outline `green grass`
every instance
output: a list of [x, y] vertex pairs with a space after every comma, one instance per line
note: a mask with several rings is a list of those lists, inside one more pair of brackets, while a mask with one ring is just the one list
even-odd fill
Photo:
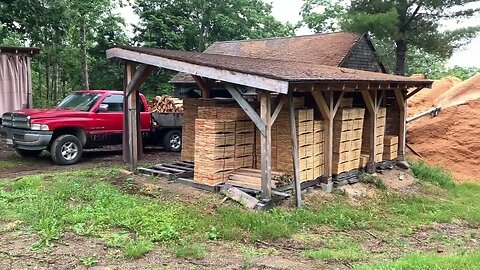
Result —
[[[166, 199], [127, 194], [119, 187], [114, 186], [107, 181], [117, 176], [117, 169], [100, 168], [43, 175], [26, 176], [20, 179], [0, 181], [0, 221], [11, 221], [20, 220], [25, 228], [36, 233], [41, 239], [33, 248], [51, 247], [52, 242], [61, 239], [66, 230], [83, 236], [103, 239], [106, 246], [123, 250], [124, 256], [131, 258], [138, 258], [149, 252], [158, 244], [180, 248], [180, 255], [197, 257], [201, 248], [195, 249], [195, 244], [210, 240], [229, 240], [238, 241], [273, 240], [281, 238], [288, 238], [297, 233], [306, 232], [319, 226], [327, 226], [333, 230], [340, 231], [355, 229], [369, 229], [383, 231], [401, 230], [407, 235], [420, 226], [441, 222], [451, 223], [460, 219], [474, 226], [480, 225], [480, 185], [472, 184], [446, 184], [448, 177], [441, 181], [441, 188], [431, 179], [432, 175], [445, 176], [440, 172], [433, 172], [423, 164], [414, 166], [416, 172], [420, 171], [425, 183], [420, 185], [421, 192], [417, 194], [397, 194], [380, 190], [378, 197], [362, 204], [352, 205], [346, 196], [336, 195], [311, 203], [301, 210], [276, 208], [267, 212], [245, 210], [240, 206], [224, 205], [207, 212], [194, 201], [187, 203], [172, 202]], [[326, 245], [325, 249], [309, 251], [306, 255], [310, 257], [339, 259], [344, 258], [359, 258], [363, 255], [360, 249], [352, 245], [344, 247]], [[214, 200], [220, 199], [212, 195], [209, 199]], [[191, 247], [186, 247], [185, 242], [192, 243]]]
[[442, 167], [432, 166], [427, 163], [423, 161], [415, 161], [410, 163], [412, 164], [411, 168], [416, 177], [422, 180], [430, 182], [438, 185], [444, 188], [450, 189], [455, 187], [454, 179], [451, 173], [447, 172]]
[[360, 244], [347, 237], [339, 235], [332, 235], [329, 237], [327, 237], [322, 241], [325, 247], [320, 249], [314, 249], [306, 250], [303, 255], [310, 258], [318, 260], [353, 261], [361, 260], [367, 257], [367, 254], [363, 250]]
[[204, 247], [198, 244], [192, 243], [183, 243], [179, 245], [174, 247], [173, 250], [174, 255], [179, 258], [185, 258], [202, 259], [206, 257], [208, 253], [207, 249]]
[[357, 266], [355, 270], [473, 270], [480, 269], [480, 252], [471, 252], [473, 253], [444, 255], [434, 254], [410, 254], [398, 260], [386, 262], [365, 266]]

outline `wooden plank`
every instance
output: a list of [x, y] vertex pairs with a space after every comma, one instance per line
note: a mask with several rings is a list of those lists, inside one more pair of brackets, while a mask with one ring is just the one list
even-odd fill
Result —
[[173, 168], [181, 170], [182, 172], [185, 171], [192, 171], [193, 169], [193, 167], [189, 167], [181, 166], [174, 164], [160, 164], [162, 165], [169, 168]]
[[147, 65], [140, 65], [131, 79], [126, 88], [126, 92], [127, 98], [134, 90], [138, 90], [140, 87], [148, 77], [153, 71], [154, 67]]
[[325, 165], [325, 175], [327, 179], [327, 183], [329, 186], [332, 181], [333, 167], [333, 141], [334, 131], [333, 127], [334, 117], [333, 112], [332, 114], [331, 109], [334, 106], [333, 101], [333, 92], [327, 92], [329, 107], [328, 119], [325, 120], [327, 128], [325, 134], [324, 152], [325, 158], [324, 167]]
[[425, 88], [422, 86], [423, 87], [419, 87], [407, 94], [407, 95], [405, 99], [406, 100], [407, 100], [411, 97], [419, 92]]
[[302, 206], [301, 188], [300, 179], [299, 156], [298, 149], [298, 140], [297, 136], [296, 123], [294, 107], [293, 100], [293, 91], [289, 91], [288, 96], [289, 114], [290, 124], [291, 136], [291, 140], [293, 148], [292, 151], [292, 155], [294, 171], [295, 197], [296, 208], [301, 208]]
[[286, 81], [269, 78], [251, 74], [243, 73], [236, 71], [220, 69], [171, 59], [163, 57], [136, 52], [120, 48], [113, 48], [106, 51], [107, 58], [116, 58], [136, 62], [168, 69], [195, 75], [214, 80], [218, 80], [229, 83], [238, 84], [283, 94], [287, 94], [288, 92], [289, 83]]
[[240, 106], [250, 118], [252, 121], [257, 127], [262, 134], [265, 135], [266, 125], [265, 123], [252, 107], [243, 97], [233, 85], [226, 83], [225, 82], [225, 87]]
[[201, 89], [202, 97], [203, 98], [209, 98], [210, 96], [210, 88], [207, 82], [208, 81], [203, 78], [192, 74], [192, 76], [196, 83], [199, 87]]
[[283, 107], [283, 106], [286, 102], [286, 100], [287, 100], [285, 95], [279, 95], [276, 100], [274, 108], [275, 108], [271, 118], [272, 126], [274, 122], [275, 123], [276, 120]]
[[264, 124], [265, 122], [265, 132], [261, 136], [261, 160], [262, 180], [261, 184], [262, 190], [262, 199], [271, 199], [271, 94], [268, 92], [260, 92], [260, 103], [261, 119]]
[[154, 165], [153, 168], [159, 170], [165, 170], [169, 172], [177, 173], [181, 173], [185, 172], [185, 170], [181, 170], [173, 168], [171, 168], [164, 166], [160, 164], [156, 164], [158, 165]]
[[400, 119], [399, 120], [399, 127], [398, 158], [396, 158], [400, 161], [405, 161], [405, 157], [406, 137], [406, 130], [407, 108], [407, 104], [406, 99], [403, 91], [399, 89], [395, 91], [395, 97], [396, 97], [399, 108]]
[[194, 167], [194, 163], [189, 163], [183, 161], [179, 162], [176, 162], [175, 165], [179, 164], [177, 165], [188, 167], [193, 169]]
[[[334, 106], [332, 111], [331, 109], [332, 118], [334, 118], [336, 113], [337, 112], [340, 105], [342, 101], [343, 97], [345, 93], [345, 91], [341, 91], [340, 95], [337, 101], [336, 102], [335, 106]], [[332, 108], [331, 106], [330, 108]]]
[[135, 67], [133, 63], [126, 62], [124, 68], [123, 93], [125, 101], [123, 105], [123, 133], [122, 137], [123, 151], [123, 158], [124, 162], [130, 162], [130, 139], [128, 109], [128, 105], [126, 91], [127, 87], [129, 84], [135, 71]]
[[221, 187], [220, 192], [233, 200], [237, 201], [238, 202], [244, 206], [248, 208], [253, 209], [258, 205], [259, 200], [242, 191], [241, 190], [230, 185], [225, 185]]
[[363, 91], [361, 92], [369, 112], [369, 116], [370, 126], [369, 124], [370, 132], [370, 138], [369, 161], [367, 165], [367, 173], [375, 173], [376, 169], [375, 167], [376, 151], [377, 122], [378, 104], [378, 96], [376, 90], [372, 93], [368, 91]]
[[319, 110], [321, 114], [323, 119], [328, 119], [330, 115], [330, 111], [329, 108], [321, 91], [313, 91], [312, 94]]

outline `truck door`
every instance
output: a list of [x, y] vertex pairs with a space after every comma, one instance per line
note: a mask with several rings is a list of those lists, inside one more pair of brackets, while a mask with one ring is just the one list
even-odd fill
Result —
[[117, 94], [112, 94], [114, 95], [107, 96], [101, 103], [98, 108], [98, 111], [96, 116], [99, 124], [97, 136], [93, 138], [95, 142], [105, 144], [122, 144], [123, 118], [123, 95]]

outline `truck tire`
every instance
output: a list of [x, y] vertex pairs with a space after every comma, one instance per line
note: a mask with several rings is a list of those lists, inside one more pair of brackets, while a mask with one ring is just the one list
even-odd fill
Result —
[[19, 149], [15, 149], [16, 153], [23, 157], [37, 157], [44, 151], [42, 150], [29, 150]]
[[61, 135], [55, 139], [51, 147], [51, 155], [52, 159], [56, 164], [61, 165], [71, 165], [77, 163], [80, 159], [84, 150], [80, 141], [76, 136], [72, 135]]
[[182, 146], [182, 135], [180, 131], [178, 130], [171, 130], [164, 135], [163, 140], [163, 146], [165, 150], [172, 152], [178, 152], [181, 150]]

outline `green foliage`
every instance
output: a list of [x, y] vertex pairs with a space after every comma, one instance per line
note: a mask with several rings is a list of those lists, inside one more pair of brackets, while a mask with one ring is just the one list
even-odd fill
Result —
[[303, 255], [310, 258], [318, 260], [332, 260], [341, 261], [346, 260], [350, 261], [361, 260], [367, 257], [367, 254], [363, 250], [361, 246], [356, 242], [349, 238], [337, 235], [333, 235], [332, 237], [323, 242], [325, 248], [314, 250], [315, 249], [306, 250]]
[[363, 173], [359, 175], [359, 181], [362, 183], [369, 184], [375, 186], [376, 188], [384, 190], [386, 188], [385, 184], [381, 178], [375, 175], [368, 174], [364, 173]]
[[82, 257], [81, 256], [80, 261], [84, 266], [89, 267], [94, 265], [98, 263], [98, 259], [96, 257], [92, 256], [93, 257]]
[[458, 269], [467, 270], [480, 269], [480, 252], [476, 251], [471, 253], [442, 255], [438, 254], [410, 254], [398, 260], [394, 261], [378, 263], [368, 266], [358, 266], [353, 269], [360, 270], [390, 270], [392, 269], [399, 270], [454, 270]]
[[423, 161], [414, 161], [411, 168], [416, 177], [419, 179], [433, 183], [438, 185], [444, 188], [451, 189], [455, 187], [454, 179], [453, 176], [442, 168], [437, 166], [432, 166], [427, 163]]
[[135, 240], [132, 240], [128, 242], [124, 245], [124, 256], [127, 258], [136, 259], [141, 257], [152, 250], [153, 250], [154, 246], [153, 242], [151, 240], [143, 239], [139, 239]]
[[[340, 0], [333, 1], [319, 0], [306, 0], [302, 9], [303, 22], [310, 28], [318, 32], [344, 30], [359, 33], [369, 32], [378, 43], [383, 43], [385, 47], [392, 48], [386, 53], [390, 54], [394, 53], [394, 71], [398, 74], [405, 74], [407, 59], [413, 49], [445, 59], [451, 56], [454, 50], [459, 48], [466, 44], [479, 33], [480, 27], [473, 27], [461, 28], [451, 31], [441, 31], [440, 19], [465, 19], [478, 14], [479, 9], [473, 8], [466, 5], [476, 0], [454, 1], [450, 0], [432, 1], [410, 1], [356, 0], [352, 1]], [[381, 55], [383, 60], [386, 55]]]
[[197, 244], [193, 243], [183, 243], [183, 244], [175, 246], [173, 252], [176, 257], [181, 258], [185, 258], [202, 259], [206, 257], [208, 253], [208, 251], [203, 247]]

